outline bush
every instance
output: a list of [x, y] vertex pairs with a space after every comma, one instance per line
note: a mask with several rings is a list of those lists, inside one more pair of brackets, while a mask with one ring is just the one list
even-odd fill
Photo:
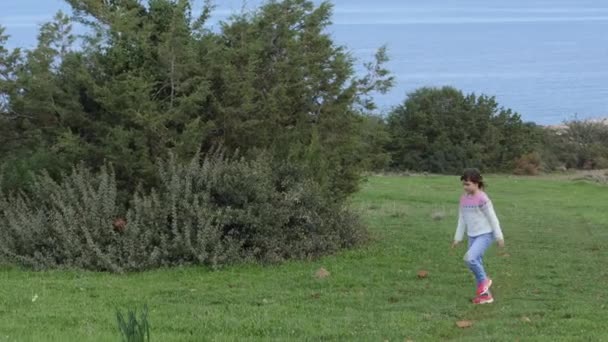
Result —
[[274, 170], [268, 158], [261, 156], [251, 162], [241, 158], [225, 156], [222, 151], [216, 151], [201, 159], [196, 157], [188, 164], [177, 163], [174, 158], [157, 163], [160, 186], [150, 192], [138, 191], [133, 195], [129, 209], [123, 213], [117, 202], [117, 187], [113, 170], [106, 167], [96, 174], [82, 166], [76, 167], [60, 184], [45, 174], [36, 177], [32, 194], [21, 193], [0, 197], [0, 256], [8, 261], [37, 269], [63, 267], [112, 272], [134, 271], [159, 267], [194, 264], [216, 267], [241, 261], [277, 262], [294, 258], [312, 258], [356, 245], [365, 239], [365, 232], [355, 215], [323, 193], [317, 184], [308, 180], [291, 177], [289, 172]]
[[387, 120], [388, 130], [390, 138], [386, 148], [391, 154], [391, 168], [400, 170], [426, 171], [436, 173], [457, 174], [467, 167], [474, 167], [488, 171], [510, 171], [514, 160], [522, 155], [532, 152], [541, 138], [539, 129], [533, 123], [524, 123], [518, 114], [499, 105], [494, 98], [485, 95], [465, 94], [460, 90], [450, 87], [440, 88], [421, 88], [408, 95], [407, 99], [390, 113]]
[[595, 183], [604, 184], [604, 185], [608, 184], [608, 172], [604, 172], [603, 174], [598, 172], [591, 172], [578, 177], [576, 177], [572, 180], [579, 180], [590, 181]]
[[519, 158], [515, 161], [514, 174], [519, 175], [538, 175], [541, 169], [542, 164], [540, 155], [537, 153], [529, 153]]
[[566, 122], [564, 128], [558, 130], [550, 129], [545, 130], [542, 149], [543, 160], [550, 166], [550, 169], [555, 169], [563, 165], [567, 168], [582, 169], [590, 170], [608, 168], [608, 127], [605, 123], [586, 120], [574, 120]]

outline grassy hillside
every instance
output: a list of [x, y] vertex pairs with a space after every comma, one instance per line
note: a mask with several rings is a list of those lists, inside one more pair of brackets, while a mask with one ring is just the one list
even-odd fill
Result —
[[[561, 340], [608, 340], [608, 292], [605, 287], [608, 280], [608, 187], [564, 180], [532, 178], [489, 177], [489, 190], [503, 227], [507, 245], [506, 254], [502, 255], [492, 246], [486, 257], [487, 270], [494, 280], [495, 304], [477, 307], [470, 304], [475, 282], [461, 259], [466, 249], [450, 250], [449, 246], [454, 232], [460, 186], [457, 177], [415, 177], [372, 177], [353, 201], [369, 225], [375, 241], [365, 248], [311, 262], [299, 262], [270, 267], [240, 266], [214, 272], [199, 268], [164, 270], [122, 276], [65, 271], [31, 272], [5, 267], [0, 272], [0, 341], [118, 341], [115, 309], [149, 304], [151, 335], [153, 341], [235, 341], [302, 340], [385, 341], [464, 340], [468, 341]], [[461, 320], [473, 321], [470, 328], [460, 329], [455, 324]], [[323, 266], [330, 276], [320, 279], [313, 275]], [[417, 277], [418, 270], [426, 270], [430, 276], [422, 280]]]

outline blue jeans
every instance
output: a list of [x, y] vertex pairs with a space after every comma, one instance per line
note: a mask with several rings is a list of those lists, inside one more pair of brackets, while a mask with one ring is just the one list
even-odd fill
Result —
[[487, 233], [478, 236], [472, 237], [468, 236], [468, 250], [464, 257], [465, 262], [474, 275], [478, 284], [480, 284], [483, 280], [487, 279], [483, 264], [483, 256], [488, 247], [494, 242], [494, 238], [493, 233]]

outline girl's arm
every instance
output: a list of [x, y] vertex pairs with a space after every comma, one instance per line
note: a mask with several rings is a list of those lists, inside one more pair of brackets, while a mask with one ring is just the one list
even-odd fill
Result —
[[463, 217], [462, 212], [463, 211], [459, 210], [459, 214], [458, 223], [454, 239], [455, 242], [459, 242], [463, 240], [465, 228], [465, 225]]
[[494, 236], [497, 241], [501, 241], [504, 240], [503, 234], [500, 225], [499, 221], [494, 210], [492, 202], [489, 200], [480, 208], [489, 222], [493, 231]]

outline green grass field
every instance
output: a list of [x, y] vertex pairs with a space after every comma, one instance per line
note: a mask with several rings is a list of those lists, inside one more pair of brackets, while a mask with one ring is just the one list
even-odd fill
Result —
[[[461, 259], [466, 249], [451, 250], [449, 246], [454, 232], [460, 186], [457, 177], [416, 176], [412, 177], [372, 177], [352, 201], [370, 227], [374, 241], [366, 247], [311, 262], [295, 262], [273, 267], [241, 266], [214, 272], [200, 268], [173, 269], [126, 275], [98, 274], [68, 271], [32, 272], [3, 267], [0, 273], [0, 341], [119, 341], [115, 309], [149, 304], [152, 341], [307, 341], [427, 341], [450, 340], [475, 341], [553, 341], [557, 340], [608, 341], [608, 187], [588, 183], [537, 178], [489, 177], [489, 193], [493, 200], [504, 231], [508, 255], [500, 255], [494, 246], [486, 254], [487, 271], [494, 279], [495, 304], [475, 307], [469, 302], [474, 293], [474, 281]], [[323, 279], [314, 278], [314, 272], [324, 266], [332, 275]], [[465, 330], [455, 326], [459, 320], [471, 320], [474, 324]], [[417, 279], [418, 270], [428, 270], [428, 279]], [[431, 218], [441, 213], [446, 213], [442, 221]]]

